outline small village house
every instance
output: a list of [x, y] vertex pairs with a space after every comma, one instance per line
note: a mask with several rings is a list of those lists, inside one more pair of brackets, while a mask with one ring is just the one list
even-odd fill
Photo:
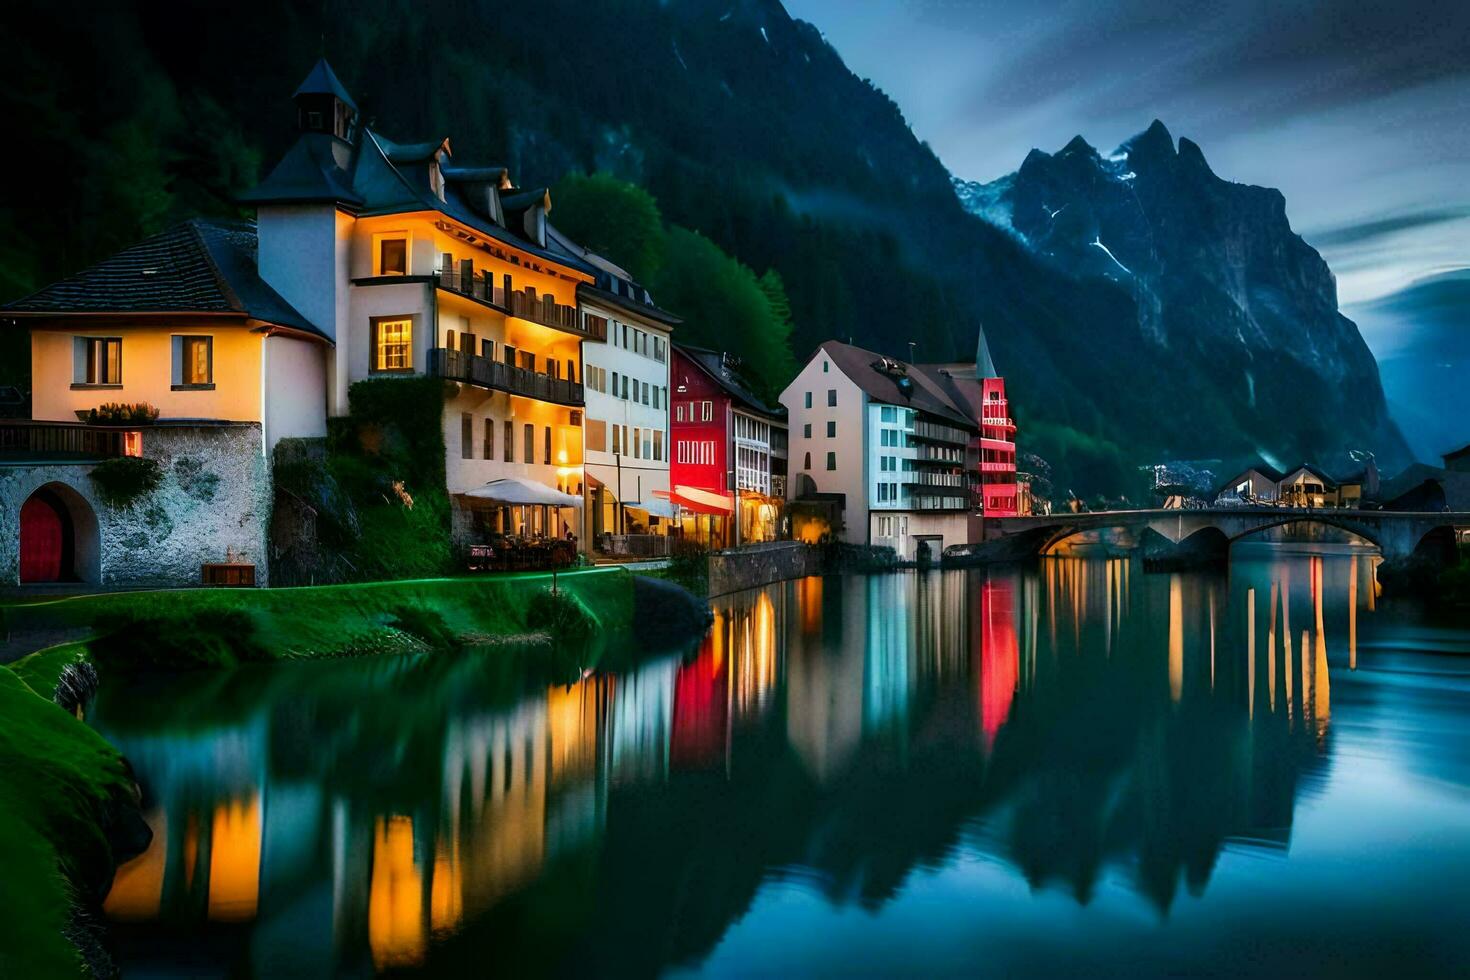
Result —
[[670, 471], [673, 486], [670, 498], [681, 510], [680, 529], [684, 537], [716, 548], [773, 540], [779, 535], [786, 490], [787, 430], [783, 410], [766, 405], [739, 376], [738, 362], [726, 353], [676, 344], [673, 352], [670, 429], [674, 448]]
[[804, 529], [798, 536], [826, 533], [849, 543], [891, 547], [903, 559], [916, 560], [924, 546], [936, 560], [945, 547], [972, 541], [973, 477], [979, 466], [974, 454], [982, 429], [967, 401], [958, 400], [952, 380], [937, 369], [920, 367], [837, 341], [823, 343], [780, 396], [788, 413], [792, 474], [787, 492], [794, 503], [840, 501], [842, 515], [836, 527]]

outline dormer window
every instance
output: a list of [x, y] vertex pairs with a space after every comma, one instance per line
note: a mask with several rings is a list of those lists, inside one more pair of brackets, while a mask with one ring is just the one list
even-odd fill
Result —
[[409, 244], [407, 235], [399, 233], [377, 236], [377, 267], [376, 274], [380, 276], [402, 276], [408, 274], [408, 256]]

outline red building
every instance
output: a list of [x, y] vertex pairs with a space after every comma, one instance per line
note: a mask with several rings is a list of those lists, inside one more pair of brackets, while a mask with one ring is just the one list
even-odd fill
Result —
[[982, 328], [978, 338], [976, 374], [981, 386], [980, 434], [978, 447], [980, 478], [979, 489], [981, 509], [985, 517], [1012, 517], [1018, 515], [1018, 491], [1016, 457], [1016, 427], [1009, 410], [1004, 381], [994, 366]]
[[728, 354], [674, 344], [672, 351], [670, 401], [670, 499], [682, 510], [680, 525], [685, 536], [721, 546], [774, 539], [785, 492], [787, 431], [782, 411], [769, 408], [738, 376], [738, 362]]

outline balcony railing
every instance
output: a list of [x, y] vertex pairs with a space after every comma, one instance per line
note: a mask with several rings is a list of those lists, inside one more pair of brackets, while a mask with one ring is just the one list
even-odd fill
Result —
[[20, 456], [77, 458], [107, 458], [125, 456], [125, 430], [90, 426], [77, 423], [53, 423], [24, 420], [0, 421], [0, 456], [14, 457]]
[[514, 288], [512, 277], [506, 273], [498, 284], [490, 274], [475, 270], [471, 261], [460, 261], [458, 268], [443, 264], [435, 272], [436, 284], [441, 288], [493, 306], [516, 317], [599, 341], [606, 341], [606, 321], [599, 318], [590, 318], [585, 323], [577, 307], [560, 303], [551, 294], [539, 294], [534, 287]]
[[494, 283], [493, 278], [477, 272], [469, 265], [458, 270], [441, 268], [435, 272], [438, 287], [502, 308], [506, 307], [505, 292], [504, 287]]
[[554, 377], [545, 373], [514, 366], [457, 350], [445, 348], [436, 348], [429, 351], [428, 373], [443, 378], [540, 400], [573, 406], [583, 406], [583, 385], [578, 382]]
[[969, 444], [970, 434], [956, 427], [923, 420], [917, 420], [912, 431], [912, 438], [917, 440], [955, 444], [963, 446]]

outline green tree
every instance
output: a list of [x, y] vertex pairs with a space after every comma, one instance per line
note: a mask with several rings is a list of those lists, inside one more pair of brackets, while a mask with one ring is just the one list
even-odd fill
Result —
[[661, 214], [656, 200], [644, 189], [600, 171], [591, 175], [569, 174], [552, 191], [555, 224], [575, 241], [623, 266], [637, 281], [646, 283], [654, 277], [661, 263], [665, 248], [665, 233]]
[[666, 259], [654, 280], [653, 292], [660, 305], [678, 313], [685, 321], [674, 336], [682, 342], [730, 352], [741, 358], [748, 381], [765, 399], [773, 401], [798, 368], [788, 342], [790, 325], [779, 316], [761, 282], [752, 271], [698, 232], [676, 227], [668, 231]]

